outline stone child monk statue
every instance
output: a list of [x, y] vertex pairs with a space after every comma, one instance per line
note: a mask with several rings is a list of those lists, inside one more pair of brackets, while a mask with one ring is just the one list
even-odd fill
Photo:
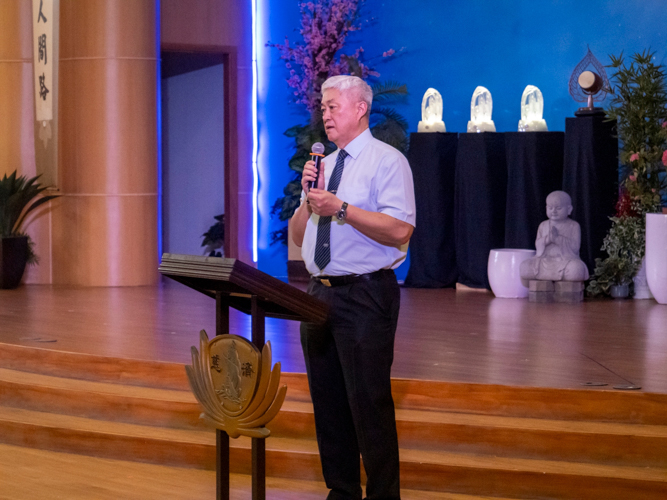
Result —
[[562, 191], [554, 191], [547, 196], [546, 203], [547, 215], [549, 219], [541, 223], [538, 229], [536, 241], [536, 256], [522, 263], [520, 269], [520, 275], [523, 280], [568, 281], [583, 282], [589, 278], [589, 273], [587, 267], [579, 257], [581, 238], [580, 225], [568, 217], [573, 209], [570, 196]]

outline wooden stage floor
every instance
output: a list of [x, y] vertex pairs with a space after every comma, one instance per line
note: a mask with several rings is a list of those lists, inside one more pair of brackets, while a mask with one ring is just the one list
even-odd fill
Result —
[[[403, 289], [393, 371], [393, 377], [520, 386], [579, 388], [588, 382], [608, 383], [607, 390], [614, 385], [639, 384], [645, 392], [667, 393], [667, 307], [652, 300], [592, 301], [576, 305], [558, 304], [532, 304], [525, 300], [497, 299], [489, 293], [447, 290]], [[116, 357], [190, 363], [190, 346], [198, 344], [198, 331], [203, 328], [213, 336], [215, 322], [214, 301], [175, 282], [152, 287], [118, 288], [82, 288], [47, 286], [23, 286], [16, 290], [0, 290], [0, 342]], [[298, 323], [268, 319], [266, 339], [272, 342], [275, 361], [281, 361], [284, 372], [305, 372], [300, 348]], [[231, 333], [249, 337], [250, 318], [235, 311], [231, 314]]]

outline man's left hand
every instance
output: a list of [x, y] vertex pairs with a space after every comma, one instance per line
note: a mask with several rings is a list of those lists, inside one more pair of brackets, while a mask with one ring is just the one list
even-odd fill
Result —
[[311, 210], [316, 214], [320, 216], [335, 216], [337, 212], [341, 209], [343, 202], [332, 193], [328, 191], [314, 188], [309, 191], [307, 199], [308, 199]]

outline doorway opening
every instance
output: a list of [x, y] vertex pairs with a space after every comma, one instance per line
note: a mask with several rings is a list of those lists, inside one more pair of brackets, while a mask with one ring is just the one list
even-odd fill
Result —
[[[219, 51], [163, 50], [161, 54], [161, 124], [162, 128], [161, 167], [161, 230], [162, 252], [198, 255], [208, 254], [212, 251], [230, 257], [236, 253], [230, 244], [230, 225], [236, 221], [229, 212], [230, 156], [230, 132], [228, 54]], [[221, 215], [226, 226], [224, 244], [203, 246], [204, 234], [215, 225], [219, 229]]]

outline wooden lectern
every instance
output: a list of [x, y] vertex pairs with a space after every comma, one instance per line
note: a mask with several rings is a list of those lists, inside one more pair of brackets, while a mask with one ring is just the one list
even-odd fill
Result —
[[[271, 317], [298, 321], [319, 322], [325, 321], [327, 314], [327, 307], [324, 303], [297, 289], [250, 266], [235, 259], [186, 255], [164, 254], [159, 269], [160, 273], [202, 293], [216, 300], [216, 335], [229, 334], [229, 306], [251, 315], [252, 343], [261, 351], [265, 343], [265, 317]], [[217, 441], [217, 500], [229, 500], [229, 434], [218, 429], [216, 433]], [[265, 442], [263, 438], [252, 438], [252, 500], [263, 500], [265, 496]]]

